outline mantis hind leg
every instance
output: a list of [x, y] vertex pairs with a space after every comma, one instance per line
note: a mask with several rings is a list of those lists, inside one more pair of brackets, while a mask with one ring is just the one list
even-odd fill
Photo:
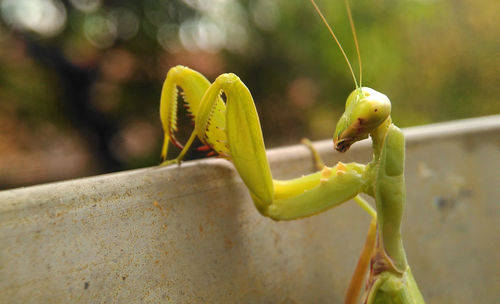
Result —
[[377, 216], [376, 212], [362, 197], [358, 195], [354, 199], [364, 210], [371, 215], [371, 219], [365, 242], [349, 285], [346, 296], [345, 301], [346, 304], [353, 304], [357, 302], [367, 274], [370, 263], [370, 261], [375, 249], [377, 229]]

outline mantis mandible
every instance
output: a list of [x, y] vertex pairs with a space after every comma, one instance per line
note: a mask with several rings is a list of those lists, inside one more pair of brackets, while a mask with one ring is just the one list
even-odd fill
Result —
[[[258, 211], [263, 215], [275, 220], [293, 220], [313, 215], [330, 209], [353, 198], [372, 218], [365, 243], [346, 295], [345, 303], [356, 303], [368, 271], [369, 275], [361, 303], [424, 303], [407, 261], [401, 236], [401, 224], [405, 198], [404, 172], [405, 142], [402, 131], [393, 124], [390, 117], [391, 103], [387, 96], [370, 88], [361, 86], [361, 58], [348, 1], [345, 1], [359, 60], [359, 85], [348, 59], [340, 43], [314, 0], [310, 0], [312, 4], [338, 45], [350, 69], [356, 88], [347, 98], [344, 112], [337, 124], [333, 139], [335, 150], [342, 152], [347, 151], [353, 143], [371, 136], [374, 158], [366, 165], [355, 163], [339, 163], [333, 167], [324, 166], [310, 143], [306, 142], [315, 155], [317, 165], [322, 167], [318, 172], [290, 180], [273, 180], [267, 158], [260, 123], [251, 93], [241, 80], [232, 73], [219, 75], [212, 84], [201, 74], [187, 67], [177, 66], [169, 70], [161, 94], [160, 115], [165, 135], [161, 154], [163, 165], [175, 163], [179, 164], [196, 137], [220, 156], [231, 161], [248, 189]], [[182, 96], [194, 121], [194, 130], [184, 146], [178, 142], [174, 134], [177, 129], [177, 106], [178, 88], [182, 88]], [[176, 159], [166, 160], [169, 141], [182, 149]], [[374, 198], [376, 203], [376, 211], [361, 197], [359, 193], [364, 193]], [[226, 100], [221, 97], [222, 92]]]

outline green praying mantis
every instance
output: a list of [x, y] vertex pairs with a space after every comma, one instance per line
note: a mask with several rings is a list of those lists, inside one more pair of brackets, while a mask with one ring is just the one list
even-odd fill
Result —
[[[337, 151], [345, 152], [356, 142], [370, 136], [372, 140], [373, 160], [365, 165], [357, 163], [339, 163], [333, 167], [324, 166], [310, 142], [305, 142], [313, 151], [319, 171], [302, 177], [290, 180], [273, 180], [267, 158], [260, 123], [251, 93], [241, 80], [232, 73], [219, 75], [212, 84], [201, 74], [182, 65], [169, 69], [161, 94], [160, 115], [165, 135], [161, 154], [163, 165], [175, 163], [179, 164], [196, 137], [220, 156], [231, 161], [248, 189], [256, 207], [261, 214], [275, 220], [292, 220], [310, 216], [328, 210], [353, 198], [372, 218], [366, 240], [348, 289], [345, 303], [356, 303], [360, 298], [360, 293], [367, 274], [369, 273], [364, 294], [361, 299], [362, 303], [425, 303], [412, 274], [404, 250], [401, 234], [401, 226], [405, 197], [404, 171], [405, 141], [402, 131], [391, 122], [391, 103], [387, 96], [370, 88], [361, 86], [361, 59], [352, 17], [347, 0], [346, 5], [358, 56], [360, 70], [359, 85], [342, 46], [314, 1], [310, 1], [337, 43], [350, 69], [356, 88], [347, 98], [344, 112], [337, 124], [333, 139], [334, 147]], [[177, 109], [178, 87], [182, 90], [181, 94], [194, 121], [194, 130], [184, 146], [174, 137], [177, 130]], [[166, 160], [170, 141], [182, 149], [176, 159]], [[376, 211], [361, 197], [360, 192], [373, 197], [376, 203]]]

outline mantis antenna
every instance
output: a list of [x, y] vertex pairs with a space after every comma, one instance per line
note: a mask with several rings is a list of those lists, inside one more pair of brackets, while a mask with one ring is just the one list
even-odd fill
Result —
[[317, 13], [320, 17], [339, 47], [342, 54], [346, 61], [354, 81], [356, 88], [361, 88], [362, 76], [362, 66], [360, 53], [358, 41], [352, 16], [348, 0], [344, 0], [347, 10], [350, 23], [351, 30], [353, 35], [357, 53], [359, 64], [359, 87], [354, 73], [350, 62], [345, 52], [336, 36], [326, 19], [317, 5], [314, 0], [310, 0], [313, 6]]
[[359, 87], [362, 87], [362, 62], [360, 52], [359, 45], [355, 28], [354, 22], [352, 16], [350, 7], [349, 2], [348, 0], [344, 0], [346, 7], [350, 24], [351, 29], [353, 36], [356, 48], [359, 65]]

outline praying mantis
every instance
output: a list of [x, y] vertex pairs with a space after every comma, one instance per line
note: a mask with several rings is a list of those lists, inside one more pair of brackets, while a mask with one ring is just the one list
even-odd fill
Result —
[[[332, 168], [324, 165], [309, 141], [304, 142], [313, 152], [319, 171], [299, 178], [288, 180], [273, 180], [267, 158], [260, 123], [251, 93], [241, 80], [235, 75], [230, 73], [219, 75], [212, 84], [202, 74], [183, 66], [172, 67], [168, 72], [161, 92], [160, 115], [165, 135], [161, 155], [163, 165], [180, 163], [196, 137], [220, 156], [231, 161], [248, 189], [257, 210], [263, 215], [275, 220], [292, 220], [310, 216], [330, 209], [352, 199], [356, 201], [372, 218], [364, 246], [347, 292], [345, 303], [358, 303], [365, 276], [369, 273], [365, 291], [361, 299], [362, 303], [390, 303], [413, 304], [425, 303], [408, 264], [401, 236], [401, 226], [405, 197], [404, 171], [405, 141], [402, 131], [391, 122], [391, 103], [387, 96], [370, 88], [361, 86], [362, 75], [361, 59], [354, 26], [348, 2], [345, 0], [350, 23], [356, 46], [360, 68], [359, 85], [349, 61], [340, 43], [314, 0], [310, 1], [338, 45], [350, 69], [356, 88], [347, 98], [344, 112], [338, 122], [333, 138], [334, 148], [340, 152], [346, 152], [352, 144], [370, 136], [372, 140], [373, 160], [365, 165], [353, 162], [345, 164], [340, 162]], [[194, 122], [194, 130], [184, 146], [174, 136], [177, 129], [177, 106], [179, 88]], [[166, 160], [170, 142], [182, 149], [176, 159]], [[360, 192], [373, 197], [376, 203], [376, 211], [361, 197]]]

